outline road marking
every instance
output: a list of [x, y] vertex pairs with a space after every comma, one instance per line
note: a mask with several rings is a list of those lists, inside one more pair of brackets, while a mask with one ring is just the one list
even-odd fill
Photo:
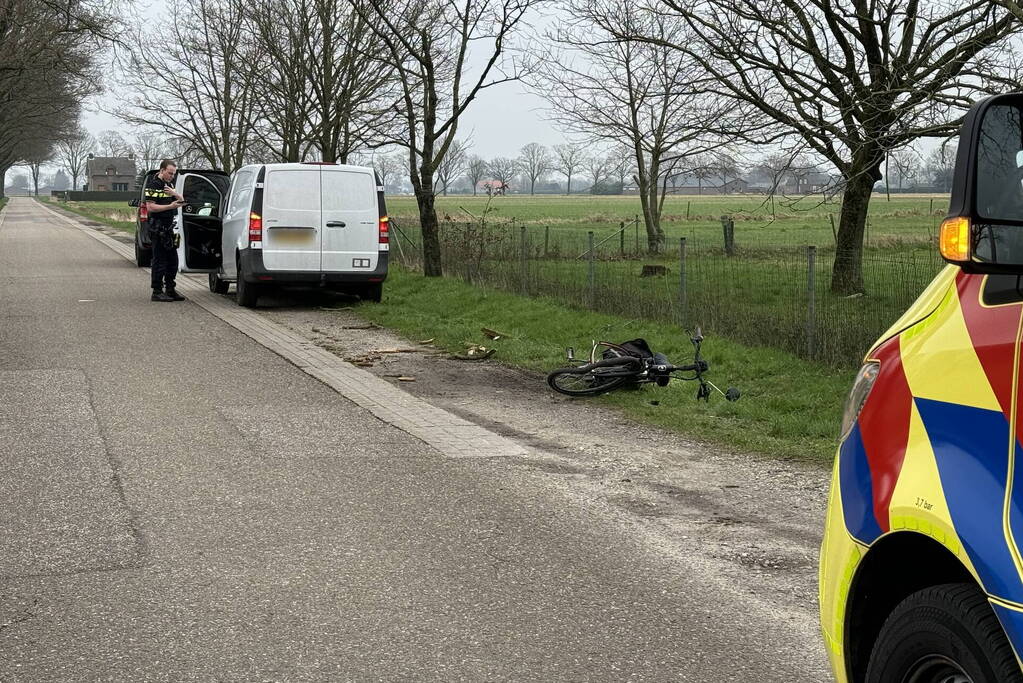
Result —
[[[296, 333], [219, 295], [209, 292], [207, 286], [190, 276], [182, 276], [178, 288], [188, 293], [189, 300], [325, 384], [383, 421], [423, 441], [449, 457], [526, 456], [530, 451], [515, 442], [411, 395], [367, 371], [348, 363]], [[37, 202], [39, 207], [70, 226], [85, 233], [134, 264], [134, 249]]]

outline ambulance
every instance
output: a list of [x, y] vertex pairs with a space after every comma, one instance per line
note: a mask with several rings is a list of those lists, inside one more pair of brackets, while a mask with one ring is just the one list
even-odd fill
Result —
[[832, 482], [820, 566], [820, 609], [825, 645], [839, 683], [1023, 683], [1023, 429], [1020, 352], [1023, 341], [1023, 93], [987, 98], [971, 107], [961, 131], [949, 215], [940, 228], [939, 249], [948, 263], [918, 299], [867, 354], [847, 400]]

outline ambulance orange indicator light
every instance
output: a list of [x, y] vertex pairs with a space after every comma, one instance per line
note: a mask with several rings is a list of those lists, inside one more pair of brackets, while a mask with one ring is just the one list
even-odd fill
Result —
[[969, 260], [970, 252], [970, 219], [965, 217], [955, 217], [947, 219], [941, 224], [939, 242], [940, 253], [945, 260], [956, 262], [961, 262]]

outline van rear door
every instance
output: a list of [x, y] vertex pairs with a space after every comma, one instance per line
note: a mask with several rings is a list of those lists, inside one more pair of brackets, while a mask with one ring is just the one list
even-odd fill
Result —
[[376, 185], [372, 172], [367, 169], [346, 168], [342, 166], [321, 166], [322, 245], [321, 268], [323, 272], [350, 272], [371, 271], [376, 269], [379, 251], [379, 212]]
[[318, 167], [301, 166], [296, 164], [282, 167], [267, 166], [264, 182], [262, 223], [263, 227], [262, 255], [264, 267], [272, 271], [319, 271], [321, 246], [320, 171]]
[[199, 174], [185, 173], [178, 176], [176, 185], [186, 202], [185, 206], [177, 208], [177, 228], [180, 238], [177, 249], [180, 272], [217, 272], [221, 266], [222, 236], [222, 213], [224, 208], [225, 192], [208, 177]]

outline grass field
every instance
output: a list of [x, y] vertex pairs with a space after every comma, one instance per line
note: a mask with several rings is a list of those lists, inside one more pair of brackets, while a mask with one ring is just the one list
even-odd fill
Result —
[[[825, 201], [819, 196], [797, 199], [732, 196], [699, 197], [673, 196], [665, 200], [664, 227], [670, 241], [685, 236], [694, 243], [719, 245], [721, 238], [720, 216], [731, 215], [736, 223], [736, 245], [756, 247], [811, 245], [826, 248], [834, 243], [829, 214], [837, 220], [839, 202]], [[638, 196], [541, 195], [535, 196], [512, 195], [489, 200], [490, 218], [495, 224], [527, 225], [536, 235], [546, 226], [555, 238], [570, 238], [573, 243], [583, 244], [588, 230], [596, 231], [598, 240], [617, 231], [621, 222], [632, 222], [641, 211]], [[875, 195], [872, 201], [869, 222], [868, 247], [887, 249], [900, 245], [919, 246], [929, 243], [941, 218], [947, 210], [948, 198], [944, 195], [893, 195], [890, 202], [882, 195]], [[123, 228], [129, 228], [136, 210], [121, 202], [70, 202], [61, 205]], [[471, 219], [464, 209], [479, 217], [487, 208], [489, 198], [451, 195], [437, 197], [437, 207], [442, 220], [461, 222]], [[409, 196], [387, 197], [388, 211], [400, 226], [413, 226], [419, 222], [415, 199]], [[627, 248], [634, 249], [635, 229], [631, 223], [626, 233]], [[643, 227], [641, 222], [639, 239], [643, 242]]]
[[[699, 243], [718, 244], [722, 241], [721, 216], [730, 214], [735, 222], [736, 243], [740, 246], [780, 246], [813, 245], [824, 248], [834, 244], [830, 215], [838, 222], [839, 201], [826, 201], [820, 196], [772, 199], [759, 196], [669, 196], [665, 202], [662, 225], [669, 240], [675, 242], [680, 236]], [[534, 230], [547, 226], [558, 236], [570, 236], [582, 243], [587, 231], [594, 230], [598, 240], [617, 231], [621, 222], [631, 223], [642, 210], [637, 196], [540, 195], [536, 196], [510, 195], [489, 200], [490, 220], [528, 226]], [[867, 245], [886, 249], [894, 245], [928, 243], [948, 208], [947, 195], [893, 195], [890, 201], [883, 195], [875, 195], [871, 201]], [[469, 214], [479, 216], [488, 208], [488, 197], [452, 196], [437, 197], [437, 208], [442, 220], [448, 217], [453, 221], [471, 220]], [[388, 211], [400, 226], [418, 224], [418, 216], [415, 199], [407, 196], [387, 197]], [[627, 248], [634, 249], [635, 231], [633, 223], [626, 232]], [[640, 241], [644, 239], [641, 220]]]
[[[625, 390], [594, 399], [579, 399], [617, 407], [635, 418], [714, 443], [775, 456], [830, 461], [834, 451], [844, 399], [855, 373], [805, 361], [779, 350], [738, 344], [717, 336], [707, 336], [703, 354], [711, 364], [710, 378], [723, 389], [734, 384], [744, 395], [733, 404], [716, 394], [709, 403], [696, 402], [693, 382], [677, 382], [665, 388], [649, 386], [636, 391]], [[594, 336], [619, 341], [639, 336], [646, 338], [652, 347], [679, 363], [692, 358], [692, 346], [675, 325], [635, 320], [575, 309], [546, 298], [533, 298], [472, 286], [455, 279], [430, 279], [399, 269], [392, 270], [385, 287], [383, 303], [359, 305], [359, 316], [399, 331], [412, 339], [434, 338], [436, 346], [464, 354], [465, 342], [485, 343], [498, 349], [494, 360], [543, 373], [564, 365], [565, 347], [574, 346], [579, 356], [587, 351]], [[481, 335], [481, 326], [499, 330], [510, 337], [492, 343]]]
[[81, 202], [77, 201], [65, 202], [39, 197], [40, 201], [50, 203], [85, 217], [93, 219], [120, 230], [134, 234], [135, 229], [134, 220], [136, 209], [128, 206], [126, 202]]

